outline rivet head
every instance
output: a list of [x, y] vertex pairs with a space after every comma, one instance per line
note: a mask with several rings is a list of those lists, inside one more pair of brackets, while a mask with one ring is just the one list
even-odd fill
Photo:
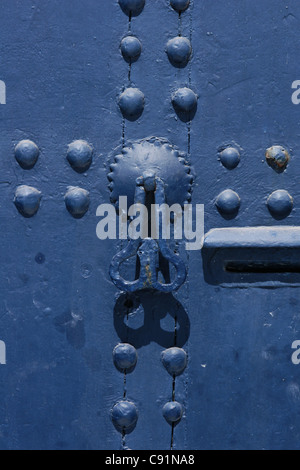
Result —
[[66, 207], [70, 214], [75, 218], [80, 219], [85, 215], [89, 208], [90, 201], [89, 196], [89, 192], [84, 189], [77, 187], [70, 187], [65, 196], [65, 201]]
[[90, 166], [92, 162], [93, 150], [91, 146], [85, 141], [81, 140], [76, 140], [68, 146], [67, 159], [73, 169], [79, 173], [85, 172]]
[[20, 142], [19, 142], [17, 146], [15, 148], [15, 157], [17, 161], [22, 168], [27, 170], [33, 168], [37, 161], [39, 156], [39, 149], [37, 145], [33, 142], [29, 140], [24, 140]]
[[220, 160], [224, 167], [228, 169], [228, 170], [232, 170], [237, 167], [240, 161], [240, 155], [239, 150], [233, 147], [228, 147], [226, 148], [220, 152]]
[[236, 217], [240, 207], [240, 198], [238, 194], [232, 190], [228, 189], [224, 191], [217, 197], [216, 202], [217, 209], [218, 209], [220, 213], [224, 218], [231, 219], [235, 217]]
[[135, 88], [128, 88], [119, 96], [119, 106], [124, 118], [130, 121], [136, 121], [142, 114], [144, 109], [145, 101], [144, 95], [139, 89]]
[[138, 16], [142, 11], [145, 5], [145, 0], [119, 0], [119, 4], [124, 13], [128, 15], [129, 16]]
[[125, 400], [121, 401], [114, 406], [111, 412], [111, 418], [114, 425], [119, 432], [130, 433], [134, 428], [137, 422], [138, 418], [138, 412], [137, 408], [134, 403], [129, 401]]
[[190, 0], [171, 0], [170, 3], [173, 9], [177, 11], [178, 12], [182, 12], [186, 10], [189, 6], [190, 2]]
[[270, 195], [267, 201], [267, 205], [270, 212], [272, 216], [276, 219], [280, 220], [285, 218], [291, 213], [293, 206], [293, 199], [287, 191], [283, 190], [277, 190]]
[[163, 415], [167, 422], [170, 424], [176, 423], [180, 421], [182, 417], [183, 413], [183, 408], [181, 404], [176, 401], [172, 401], [165, 404], [163, 408]]
[[190, 42], [188, 38], [182, 37], [176, 37], [170, 40], [169, 40], [166, 47], [166, 51], [169, 59], [172, 65], [176, 67], [181, 68], [185, 67], [188, 63], [191, 56], [192, 51], [192, 47]]
[[137, 360], [137, 352], [135, 348], [131, 345], [126, 343], [121, 343], [123, 344], [118, 344], [114, 349], [113, 353], [113, 357], [114, 363], [118, 370], [123, 371], [128, 371], [134, 368], [136, 364]]
[[134, 36], [126, 36], [121, 42], [121, 52], [125, 61], [129, 63], [131, 63], [136, 62], [139, 58], [141, 54], [142, 48], [141, 41], [140, 43], [139, 39]]
[[169, 373], [169, 374], [173, 376], [177, 376], [181, 374], [185, 370], [187, 363], [187, 356], [186, 352], [182, 349], [177, 347], [173, 347], [166, 350], [162, 352], [162, 362], [164, 366]]
[[266, 154], [266, 159], [269, 166], [273, 168], [276, 172], [280, 173], [284, 171], [285, 170], [290, 159], [289, 153], [288, 152], [285, 148], [281, 146], [276, 145], [267, 149]]
[[23, 186], [18, 187], [15, 193], [14, 203], [20, 214], [27, 218], [33, 217], [37, 212], [40, 206], [41, 196], [41, 192], [35, 188], [23, 185]]
[[197, 102], [198, 98], [196, 94], [190, 89], [185, 87], [179, 89], [173, 94], [172, 99], [172, 103], [175, 111], [181, 120], [185, 122], [192, 120], [195, 115], [197, 108]]

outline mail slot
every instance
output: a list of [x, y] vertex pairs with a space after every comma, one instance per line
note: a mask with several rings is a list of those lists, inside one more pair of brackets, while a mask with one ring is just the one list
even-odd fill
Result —
[[228, 286], [245, 285], [249, 284], [259, 287], [277, 287], [291, 285], [300, 285], [300, 227], [280, 226], [276, 227], [259, 227], [225, 228], [213, 229], [204, 236], [203, 252], [203, 263], [205, 279], [209, 284], [219, 284]]

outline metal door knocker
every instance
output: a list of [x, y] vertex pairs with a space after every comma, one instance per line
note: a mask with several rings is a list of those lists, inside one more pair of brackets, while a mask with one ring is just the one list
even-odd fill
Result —
[[[110, 167], [111, 171], [108, 176], [110, 182], [111, 200], [116, 206], [118, 213], [120, 208], [119, 203], [120, 197], [126, 196], [130, 207], [134, 204], [146, 207], [150, 205], [153, 209], [152, 213], [151, 228], [155, 223], [157, 236], [153, 237], [152, 232], [144, 233], [137, 239], [128, 238], [128, 243], [126, 247], [114, 256], [110, 266], [110, 276], [115, 285], [120, 289], [127, 292], [133, 292], [144, 289], [152, 289], [164, 292], [171, 292], [180, 288], [186, 279], [186, 266], [180, 255], [171, 249], [166, 239], [161, 236], [162, 228], [159, 208], [165, 203], [170, 207], [175, 204], [180, 205], [182, 209], [191, 199], [191, 193], [193, 178], [190, 167], [187, 163], [185, 154], [181, 153], [164, 139], [152, 137], [134, 143], [130, 146], [123, 148], [121, 154], [116, 155]], [[120, 273], [121, 264], [133, 256], [137, 256], [137, 275], [134, 281], [125, 280]], [[174, 279], [166, 282], [162, 279], [160, 261], [161, 257], [168, 263], [174, 266], [176, 273]]]

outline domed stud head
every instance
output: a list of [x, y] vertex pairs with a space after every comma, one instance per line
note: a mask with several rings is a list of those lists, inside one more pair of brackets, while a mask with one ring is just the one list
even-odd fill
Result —
[[286, 168], [290, 159], [289, 153], [288, 152], [285, 148], [281, 146], [276, 145], [267, 149], [266, 154], [266, 158], [267, 162], [271, 168], [272, 168], [278, 173], [282, 173]]
[[41, 196], [42, 196], [40, 191], [33, 187], [23, 185], [23, 186], [18, 187], [15, 193], [14, 203], [16, 207], [20, 214], [26, 218], [30, 218], [34, 216], [37, 212], [40, 206]]
[[216, 206], [219, 212], [224, 218], [229, 220], [234, 218], [237, 216], [240, 206], [240, 199], [239, 195], [235, 192], [229, 189], [228, 189], [224, 191], [217, 197], [216, 202]]
[[197, 102], [198, 98], [196, 94], [188, 87], [178, 89], [173, 95], [172, 98], [172, 102], [174, 109], [178, 116], [183, 122], [187, 122], [191, 121], [194, 117], [196, 113], [197, 109]]
[[126, 15], [131, 16], [137, 16], [142, 12], [145, 5], [145, 0], [119, 0], [119, 4], [122, 10]]
[[124, 371], [129, 372], [133, 370], [137, 362], [137, 352], [135, 348], [131, 345], [126, 343], [123, 343], [116, 346], [113, 352], [113, 360], [116, 367], [119, 371], [124, 372]]
[[19, 142], [17, 146], [15, 148], [15, 157], [17, 161], [22, 168], [27, 170], [32, 169], [35, 165], [38, 159], [39, 155], [39, 149], [35, 143], [30, 140], [24, 140], [20, 142]]
[[182, 349], [177, 347], [173, 347], [166, 350], [162, 352], [162, 362], [169, 374], [173, 376], [177, 376], [181, 374], [185, 369], [187, 365], [187, 356], [186, 352]]
[[240, 155], [239, 150], [233, 147], [227, 147], [220, 152], [220, 160], [224, 167], [228, 169], [228, 170], [232, 170], [237, 167], [240, 161]]
[[66, 207], [69, 212], [74, 218], [79, 219], [85, 215], [89, 208], [90, 201], [89, 196], [89, 192], [81, 188], [77, 187], [70, 187], [65, 196], [65, 201]]
[[173, 9], [180, 13], [184, 11], [188, 8], [190, 4], [190, 0], [171, 0], [170, 3]]
[[82, 173], [88, 170], [92, 162], [93, 150], [91, 146], [85, 141], [81, 140], [76, 140], [68, 146], [67, 159], [72, 168], [78, 173]]
[[283, 190], [277, 190], [270, 195], [267, 201], [267, 206], [272, 216], [277, 220], [281, 220], [287, 217], [291, 213], [293, 206], [293, 199], [287, 191]]
[[142, 47], [141, 43], [137, 37], [133, 36], [126, 36], [121, 42], [121, 47], [120, 45], [122, 55], [125, 61], [129, 63], [133, 63], [137, 61], [138, 60], [140, 56], [142, 51]]
[[129, 401], [125, 400], [121, 401], [114, 406], [111, 412], [111, 418], [114, 425], [119, 432], [128, 434], [128, 433], [132, 432], [136, 425], [138, 418], [138, 412], [137, 408], [134, 403]]
[[182, 37], [176, 37], [170, 40], [169, 40], [166, 47], [166, 51], [170, 62], [174, 67], [181, 68], [185, 68], [188, 63], [191, 56], [192, 51], [192, 47], [190, 42], [188, 38]]
[[178, 423], [181, 419], [183, 415], [183, 408], [181, 404], [176, 401], [172, 401], [165, 404], [163, 408], [163, 415], [166, 420], [169, 424], [174, 424]]
[[130, 121], [136, 121], [142, 114], [144, 109], [145, 101], [144, 95], [139, 89], [135, 88], [128, 88], [119, 96], [119, 106], [124, 118]]

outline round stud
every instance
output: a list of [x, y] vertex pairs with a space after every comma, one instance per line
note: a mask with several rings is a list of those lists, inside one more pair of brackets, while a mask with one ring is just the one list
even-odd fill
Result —
[[70, 187], [65, 196], [65, 201], [66, 207], [69, 212], [73, 217], [78, 219], [83, 217], [89, 208], [90, 201], [89, 196], [89, 192], [81, 188], [77, 187]]
[[142, 114], [144, 109], [145, 101], [144, 95], [139, 89], [135, 88], [128, 88], [120, 95], [119, 102], [119, 106], [124, 118], [130, 121], [136, 121]]
[[293, 199], [287, 191], [283, 190], [277, 190], [270, 195], [267, 201], [267, 205], [270, 212], [272, 216], [276, 219], [280, 220], [285, 218], [291, 213], [293, 206]]
[[37, 212], [40, 206], [41, 196], [41, 192], [35, 188], [23, 185], [23, 186], [18, 187], [15, 193], [14, 203], [20, 214], [27, 218], [33, 217]]
[[174, 424], [180, 421], [182, 417], [183, 413], [183, 408], [181, 404], [176, 401], [172, 401], [165, 404], [163, 408], [163, 415], [166, 420], [169, 424]]
[[162, 352], [162, 362], [164, 366], [169, 373], [169, 374], [173, 376], [177, 376], [181, 374], [185, 370], [187, 363], [187, 356], [186, 352], [182, 349], [177, 347], [173, 347], [166, 350]]
[[228, 147], [226, 148], [220, 152], [220, 158], [221, 162], [224, 166], [226, 168], [229, 170], [232, 170], [237, 167], [240, 161], [240, 154], [238, 150], [236, 148], [232, 147]]
[[216, 204], [217, 208], [222, 216], [227, 219], [231, 219], [235, 217], [236, 217], [240, 207], [240, 198], [238, 194], [232, 190], [228, 189], [224, 191], [217, 197]]
[[192, 120], [195, 115], [197, 108], [197, 102], [198, 98], [196, 94], [190, 89], [185, 87], [177, 90], [172, 97], [172, 103], [175, 111], [181, 120], [185, 122]]
[[285, 170], [290, 159], [289, 153], [288, 152], [284, 147], [276, 145], [269, 148], [266, 152], [266, 159], [269, 166], [273, 168], [277, 173], [281, 173]]
[[137, 360], [137, 351], [132, 345], [125, 343], [116, 346], [113, 352], [113, 357], [114, 363], [118, 370], [123, 371], [127, 371], [132, 369], [135, 367]]
[[137, 61], [138, 60], [140, 56], [142, 51], [142, 47], [141, 43], [137, 37], [133, 36], [127, 36], [122, 40], [121, 45], [121, 52], [123, 57], [125, 61], [129, 63], [133, 63]]
[[39, 156], [39, 149], [35, 143], [29, 140], [24, 140], [20, 142], [19, 142], [17, 146], [15, 148], [15, 157], [20, 166], [24, 169], [28, 170], [33, 168], [37, 161]]
[[129, 16], [138, 16], [142, 11], [145, 5], [145, 0], [119, 0], [119, 4], [124, 13]]
[[166, 51], [169, 59], [171, 63], [174, 67], [180, 68], [184, 68], [188, 63], [191, 56], [192, 50], [191, 43], [188, 38], [182, 37], [176, 37], [170, 40], [169, 40], [166, 47]]
[[79, 173], [85, 172], [90, 166], [92, 162], [93, 150], [91, 146], [85, 141], [81, 140], [76, 140], [68, 146], [67, 158], [72, 168]]
[[130, 433], [134, 428], [137, 422], [138, 418], [138, 413], [137, 408], [134, 403], [125, 400], [116, 404], [113, 408], [111, 414], [112, 421], [117, 430], [120, 432]]
[[190, 1], [191, 0], [171, 0], [170, 2], [173, 9], [180, 13], [184, 11], [189, 7]]

